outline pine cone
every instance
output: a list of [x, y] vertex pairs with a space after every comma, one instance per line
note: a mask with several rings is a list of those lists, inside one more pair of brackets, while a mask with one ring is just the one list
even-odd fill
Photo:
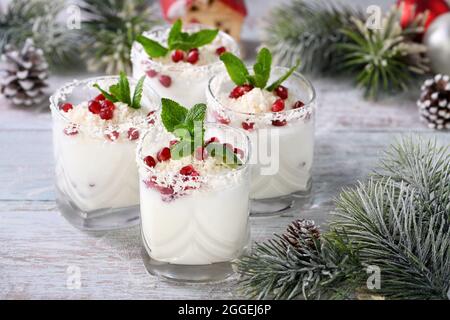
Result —
[[450, 129], [450, 76], [437, 74], [433, 79], [426, 80], [424, 84], [421, 88], [422, 92], [420, 100], [417, 102], [422, 121], [426, 122], [430, 128], [441, 130]]
[[311, 247], [315, 246], [313, 241], [320, 238], [320, 231], [318, 226], [316, 226], [315, 221], [309, 220], [299, 219], [301, 220], [296, 220], [291, 223], [282, 237], [291, 245], [297, 249], [301, 251], [302, 246], [305, 244]]
[[40, 104], [48, 97], [44, 90], [47, 86], [46, 81], [48, 77], [48, 65], [44, 58], [43, 51], [35, 47], [32, 40], [28, 39], [21, 50], [18, 50], [14, 47], [10, 45], [6, 46], [5, 51], [1, 57], [2, 64], [0, 67], [0, 92], [15, 105], [20, 106], [30, 106]]

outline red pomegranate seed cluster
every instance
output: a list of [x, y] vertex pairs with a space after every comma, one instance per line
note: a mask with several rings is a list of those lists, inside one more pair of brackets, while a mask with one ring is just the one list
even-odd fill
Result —
[[[144, 181], [147, 187], [159, 191], [162, 196], [164, 201], [170, 201], [184, 194], [185, 193], [175, 193], [173, 186], [161, 186], [156, 182], [157, 178], [153, 176], [148, 180]], [[148, 167], [153, 168], [160, 162], [170, 161], [171, 157], [171, 152], [169, 147], [164, 147], [157, 152], [156, 157], [150, 155], [146, 156], [143, 160]], [[200, 176], [200, 174], [192, 164], [183, 167], [178, 171], [179, 175], [183, 176], [182, 181], [199, 181], [195, 178]], [[206, 150], [206, 148], [209, 144], [214, 143], [220, 144], [220, 140], [216, 137], [212, 137], [205, 141], [204, 146], [198, 147], [194, 153], [194, 157], [199, 161], [206, 160], [209, 156]], [[221, 144], [230, 150], [240, 158], [242, 159], [245, 155], [243, 150], [239, 149], [228, 143]], [[196, 186], [187, 186], [183, 188], [183, 191], [196, 189]], [[178, 140], [171, 140], [168, 145], [172, 146], [179, 142]]]
[[244, 85], [238, 86], [233, 89], [230, 94], [229, 97], [233, 99], [237, 99], [254, 89], [253, 85], [245, 84]]
[[114, 114], [115, 107], [114, 103], [108, 100], [101, 94], [88, 102], [88, 110], [92, 113], [98, 115], [101, 119], [106, 120], [110, 120], [113, 118]]
[[180, 50], [174, 50], [171, 56], [173, 62], [177, 63], [183, 61], [187, 62], [191, 64], [196, 64], [199, 60], [200, 53], [199, 52], [198, 48], [193, 48], [187, 52]]

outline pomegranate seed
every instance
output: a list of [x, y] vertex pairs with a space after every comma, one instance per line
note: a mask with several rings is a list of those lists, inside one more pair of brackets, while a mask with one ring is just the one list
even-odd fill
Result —
[[285, 106], [284, 100], [282, 99], [277, 99], [272, 106], [271, 110], [273, 111], [271, 112], [280, 112], [284, 110]]
[[284, 100], [288, 98], [288, 89], [286, 87], [279, 85], [275, 90], [276, 95], [280, 98]]
[[195, 152], [195, 158], [200, 161], [204, 160], [208, 158], [208, 154], [206, 149], [203, 147], [198, 147]]
[[219, 115], [217, 115], [216, 118], [219, 123], [226, 125], [230, 124], [231, 120], [227, 118], [223, 117]]
[[249, 131], [254, 129], [254, 123], [252, 122], [242, 122], [242, 127], [244, 130], [248, 130]]
[[65, 103], [60, 106], [60, 110], [65, 111], [63, 112], [67, 112], [72, 109], [73, 109], [73, 105], [69, 103]]
[[158, 74], [158, 72], [152, 69], [149, 69], [146, 73], [149, 78], [153, 78], [157, 76]]
[[226, 52], [227, 51], [226, 47], [223, 46], [216, 49], [216, 54], [219, 56]]
[[232, 91], [229, 96], [231, 98], [236, 99], [242, 96], [253, 89], [254, 87], [251, 85], [246, 84], [244, 85], [235, 87]]
[[172, 54], [172, 61], [176, 63], [180, 62], [180, 61], [184, 60], [184, 52], [181, 50], [175, 50]]
[[180, 174], [186, 176], [196, 176], [200, 175], [198, 173], [192, 165], [188, 165], [180, 169]]
[[96, 96], [94, 100], [100, 102], [98, 101], [102, 101], [106, 99], [104, 95], [102, 94], [98, 94], [100, 95]]
[[105, 135], [108, 140], [112, 141], [116, 141], [119, 137], [119, 132], [115, 131], [110, 132], [112, 133], [108, 133]]
[[69, 136], [73, 136], [78, 134], [79, 133], [78, 129], [76, 125], [71, 125], [67, 127], [64, 130], [64, 134], [65, 134]]
[[238, 148], [234, 148], [234, 150], [233, 150], [235, 154], [237, 154], [241, 159], [244, 158], [245, 155], [243, 150], [242, 150]]
[[152, 156], [148, 156], [144, 158], [144, 160], [145, 164], [149, 167], [153, 167], [152, 168], [156, 166], [156, 161]]
[[102, 108], [102, 106], [98, 100], [91, 100], [88, 105], [88, 108], [91, 113], [95, 114], [99, 114]]
[[147, 120], [148, 124], [152, 125], [155, 124], [155, 120], [153, 116], [155, 113], [155, 111], [150, 111], [147, 115]]
[[115, 109], [115, 107], [114, 103], [109, 100], [105, 100], [101, 102], [101, 108], [104, 109], [108, 109], [112, 111], [116, 110]]
[[288, 123], [287, 122], [286, 120], [273, 120], [272, 123], [273, 126], [280, 127], [284, 126]]
[[127, 131], [128, 137], [128, 139], [132, 141], [137, 140], [139, 138], [140, 134], [138, 129], [134, 128], [129, 128], [128, 133]]
[[157, 157], [158, 161], [163, 162], [163, 161], [167, 161], [171, 159], [171, 153], [169, 148], [167, 147], [165, 147], [158, 152]]
[[174, 190], [172, 186], [166, 187], [158, 186], [157, 189], [162, 195], [172, 195], [174, 194]]
[[304, 107], [304, 103], [302, 101], [299, 101], [295, 102], [295, 103], [292, 108], [294, 109], [298, 109]]
[[190, 50], [187, 56], [187, 57], [186, 61], [192, 64], [194, 64], [198, 62], [199, 58], [199, 53], [198, 49], [193, 49], [191, 50]]
[[212, 143], [219, 143], [219, 139], [216, 137], [212, 137], [205, 142], [205, 146], [206, 146]]
[[170, 76], [165, 75], [161, 75], [159, 78], [159, 80], [162, 86], [166, 87], [167, 88], [171, 86], [172, 80]]
[[171, 140], [169, 143], [169, 144], [171, 147], [178, 143], [180, 141], [176, 140]]
[[112, 110], [108, 108], [102, 108], [99, 114], [100, 118], [104, 120], [111, 120], [113, 117], [113, 110]]

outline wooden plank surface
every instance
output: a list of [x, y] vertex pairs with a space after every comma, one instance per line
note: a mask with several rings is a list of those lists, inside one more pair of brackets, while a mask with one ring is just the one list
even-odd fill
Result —
[[[15, 299], [207, 299], [241, 298], [235, 291], [235, 279], [230, 279], [221, 283], [202, 285], [183, 284], [159, 280], [147, 274], [141, 261], [140, 254], [141, 246], [138, 228], [102, 233], [84, 233], [73, 228], [60, 215], [54, 202], [52, 149], [51, 140], [51, 118], [47, 109], [37, 110], [14, 109], [7, 106], [6, 102], [0, 98], [0, 298]], [[315, 78], [313, 82], [317, 90], [319, 102], [316, 127], [316, 148], [315, 153], [313, 199], [311, 206], [286, 217], [255, 219], [251, 220], [253, 241], [267, 240], [274, 232], [281, 232], [293, 218], [298, 217], [313, 219], [325, 228], [333, 209], [333, 199], [343, 187], [351, 186], [359, 179], [363, 179], [376, 163], [384, 148], [401, 135], [415, 132], [427, 137], [435, 137], [443, 143], [450, 143], [450, 133], [442, 133], [429, 130], [419, 122], [415, 101], [419, 93], [418, 86], [407, 93], [384, 99], [376, 103], [363, 100], [360, 91], [347, 81]], [[81, 75], [64, 75], [51, 78], [52, 90], [70, 79], [84, 77]], [[74, 272], [80, 272], [81, 288], [74, 288], [70, 280]]]

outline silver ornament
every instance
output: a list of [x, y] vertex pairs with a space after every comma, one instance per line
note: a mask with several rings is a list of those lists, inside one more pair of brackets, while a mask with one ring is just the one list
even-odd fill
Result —
[[434, 72], [437, 73], [450, 74], [450, 13], [445, 13], [434, 20], [432, 24], [429, 27], [426, 33], [424, 38], [424, 42], [427, 47], [428, 51], [428, 55]]

